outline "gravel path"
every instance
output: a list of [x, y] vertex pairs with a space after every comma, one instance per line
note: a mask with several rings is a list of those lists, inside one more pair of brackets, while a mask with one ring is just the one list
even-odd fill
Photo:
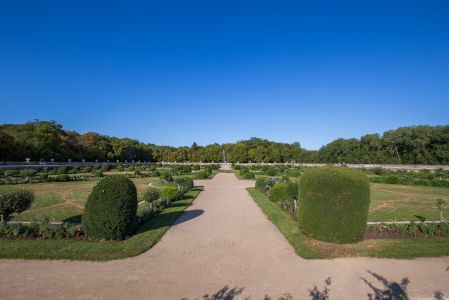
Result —
[[[297, 256], [290, 245], [253, 201], [244, 188], [254, 183], [246, 181], [239, 181], [231, 173], [218, 173], [213, 180], [196, 181], [197, 184], [204, 185], [205, 189], [186, 212], [155, 247], [140, 256], [116, 261], [102, 262], [0, 260], [0, 299], [217, 299], [263, 299], [267, 296], [276, 299], [284, 293], [290, 293], [297, 299], [311, 299], [310, 292], [316, 285], [319, 292], [323, 292], [326, 278], [330, 278], [329, 294], [331, 299], [365, 299], [377, 289], [379, 293], [400, 290], [402, 285], [413, 299], [432, 299], [436, 290], [449, 296], [449, 272], [445, 271], [449, 258], [433, 258], [406, 260], [369, 259], [365, 258], [322, 260], [305, 260]], [[373, 289], [362, 278], [374, 284]]]

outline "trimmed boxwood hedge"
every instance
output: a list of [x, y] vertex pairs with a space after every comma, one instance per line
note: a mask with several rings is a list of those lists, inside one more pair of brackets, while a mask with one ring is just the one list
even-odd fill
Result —
[[124, 176], [120, 175], [113, 175], [104, 178], [94, 187], [86, 203], [84, 213], [82, 218], [83, 228], [88, 238], [95, 239], [120, 240], [134, 233], [136, 225], [137, 195], [136, 187], [132, 181]]
[[362, 240], [365, 232], [366, 228], [370, 198], [370, 190], [368, 178], [362, 171], [342, 167], [326, 166], [322, 167], [309, 169], [303, 174], [300, 180], [299, 203], [299, 223], [302, 230], [311, 237], [324, 241], [340, 243], [348, 243]]

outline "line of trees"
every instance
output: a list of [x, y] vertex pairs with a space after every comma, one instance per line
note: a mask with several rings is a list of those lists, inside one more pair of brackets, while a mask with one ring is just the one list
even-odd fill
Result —
[[23, 124], [15, 125], [0, 125], [0, 161], [22, 161], [26, 158], [36, 161], [53, 159], [57, 161], [79, 161], [83, 160], [90, 161], [118, 161], [150, 161], [157, 162], [166, 161], [217, 162], [222, 160], [224, 150], [227, 162], [293, 162], [348, 163], [395, 163], [418, 164], [449, 164], [449, 126], [417, 126], [405, 127], [385, 132], [382, 136], [378, 134], [369, 134], [357, 139], [338, 139], [324, 146], [317, 151], [303, 149], [298, 142], [290, 144], [286, 143], [278, 143], [258, 138], [252, 138], [248, 140], [225, 144], [213, 144], [205, 146], [200, 146], [194, 143], [190, 146], [181, 147], [159, 146], [152, 144], [146, 144], [133, 139], [111, 137], [92, 132], [82, 134], [72, 131], [64, 130], [61, 125], [53, 121], [34, 121]]

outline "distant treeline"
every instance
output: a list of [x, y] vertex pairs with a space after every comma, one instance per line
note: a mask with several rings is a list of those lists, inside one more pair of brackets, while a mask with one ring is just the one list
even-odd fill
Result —
[[222, 160], [224, 150], [227, 162], [293, 162], [348, 163], [393, 163], [416, 164], [449, 164], [449, 126], [419, 126], [405, 127], [385, 132], [382, 136], [378, 134], [369, 134], [357, 139], [338, 139], [324, 146], [319, 151], [302, 149], [298, 142], [290, 144], [273, 142], [257, 138], [226, 144], [213, 144], [205, 146], [198, 146], [195, 142], [189, 147], [181, 147], [159, 146], [152, 144], [146, 144], [133, 139], [111, 137], [93, 132], [82, 134], [72, 131], [64, 130], [61, 125], [53, 121], [34, 121], [18, 125], [0, 125], [0, 161], [24, 161], [26, 157], [34, 161], [44, 160], [67, 161], [67, 159], [92, 161], [117, 161], [150, 161], [157, 162], [166, 161], [217, 162]]

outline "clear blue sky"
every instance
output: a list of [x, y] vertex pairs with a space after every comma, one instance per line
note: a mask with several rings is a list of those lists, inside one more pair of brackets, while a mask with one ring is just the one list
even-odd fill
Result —
[[364, 134], [415, 124], [449, 124], [449, 1], [253, 1], [209, 1], [1, 1], [0, 13], [0, 123], [21, 123], [32, 119], [55, 120], [66, 128], [81, 132], [94, 131], [120, 137], [129, 137], [156, 144], [183, 145], [231, 142], [255, 136], [283, 142], [299, 141], [304, 148], [315, 149], [338, 137], [359, 137]]

